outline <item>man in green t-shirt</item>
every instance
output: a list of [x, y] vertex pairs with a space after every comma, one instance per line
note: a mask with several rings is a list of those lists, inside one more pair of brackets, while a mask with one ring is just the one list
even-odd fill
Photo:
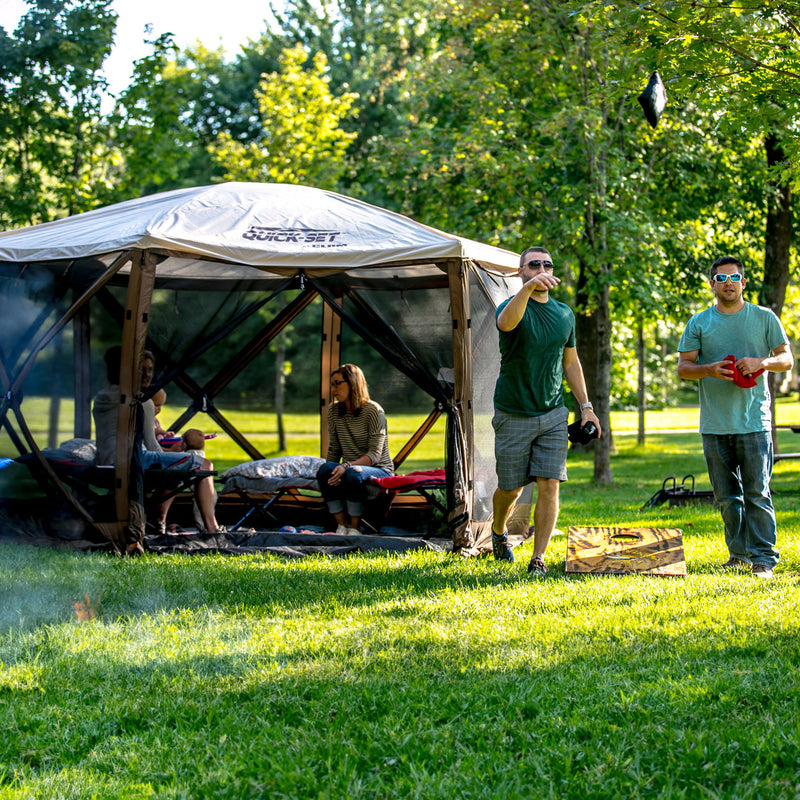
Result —
[[531, 247], [522, 252], [518, 273], [524, 284], [518, 293], [499, 306], [495, 317], [500, 339], [501, 367], [494, 394], [495, 414], [493, 420], [498, 487], [493, 496], [492, 542], [494, 558], [514, 561], [506, 527], [512, 509], [526, 484], [536, 480], [537, 496], [534, 512], [534, 551], [528, 570], [537, 576], [547, 573], [543, 558], [558, 518], [560, 482], [567, 479], [566, 462], [568, 443], [567, 425], [568, 413], [563, 400], [564, 377], [581, 408], [582, 425], [592, 421], [601, 434], [600, 423], [588, 399], [583, 372], [575, 345], [575, 324], [573, 312], [565, 305], [549, 297], [549, 291], [559, 284], [550, 254], [544, 247]]
[[743, 292], [746, 282], [742, 262], [731, 256], [722, 256], [711, 267], [709, 284], [716, 296], [714, 305], [690, 318], [679, 344], [678, 376], [684, 380], [699, 380], [700, 430], [709, 476], [722, 515], [729, 558], [723, 568], [749, 567], [755, 577], [771, 578], [779, 556], [775, 548], [777, 528], [769, 485], [773, 467], [772, 421], [769, 391], [762, 371], [783, 372], [792, 369], [793, 358], [783, 327], [773, 311], [744, 301]]

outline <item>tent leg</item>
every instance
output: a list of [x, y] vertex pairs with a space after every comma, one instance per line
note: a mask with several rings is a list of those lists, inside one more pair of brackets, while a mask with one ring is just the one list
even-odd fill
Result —
[[[327, 408], [331, 401], [330, 375], [333, 370], [341, 364], [341, 317], [333, 311], [326, 301], [323, 305], [323, 314], [321, 338], [320, 384], [320, 455], [324, 458], [327, 452], [328, 444], [327, 415]], [[339, 305], [343, 301], [340, 292], [338, 296]]]
[[84, 306], [77, 313], [73, 321], [73, 337], [74, 341], [73, 358], [75, 382], [74, 435], [79, 438], [91, 439], [91, 380], [90, 357], [90, 319], [88, 307]]
[[454, 549], [469, 548], [474, 544], [471, 521], [474, 474], [474, 442], [472, 408], [472, 348], [469, 279], [469, 270], [463, 261], [454, 259], [447, 262], [448, 276], [452, 314], [454, 369], [454, 414], [458, 416], [458, 424], [447, 425], [453, 441], [449, 442], [452, 475], [453, 497], [448, 496]]
[[144, 535], [144, 515], [140, 508], [144, 499], [130, 496], [131, 465], [139, 406], [137, 397], [141, 388], [141, 364], [146, 341], [147, 325], [156, 271], [156, 257], [148, 251], [134, 251], [132, 259], [122, 330], [122, 359], [120, 377], [120, 402], [118, 413], [115, 470], [115, 502], [117, 523], [115, 527], [114, 544], [121, 551], [127, 545], [142, 540]]

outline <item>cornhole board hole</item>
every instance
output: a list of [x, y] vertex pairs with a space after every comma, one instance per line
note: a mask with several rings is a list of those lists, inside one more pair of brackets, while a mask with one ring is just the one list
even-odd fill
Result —
[[682, 542], [682, 533], [681, 529], [655, 528], [585, 527], [570, 526], [568, 530], [566, 573], [618, 574], [635, 573], [655, 575], [686, 576], [686, 565]]

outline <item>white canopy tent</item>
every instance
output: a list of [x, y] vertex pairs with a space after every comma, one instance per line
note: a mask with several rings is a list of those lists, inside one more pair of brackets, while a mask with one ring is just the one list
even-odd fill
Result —
[[251, 266], [266, 270], [304, 269], [322, 271], [367, 268], [392, 265], [435, 264], [451, 258], [468, 259], [507, 274], [515, 274], [518, 258], [511, 252], [438, 231], [403, 216], [336, 193], [304, 186], [281, 184], [231, 183], [171, 191], [128, 201], [58, 221], [0, 233], [0, 261], [29, 262], [84, 258], [132, 249], [149, 250], [185, 259]]
[[[484, 385], [493, 385], [497, 364], [492, 310], [519, 287], [515, 253], [442, 232], [389, 211], [335, 193], [298, 185], [232, 183], [172, 191], [129, 201], [54, 222], [0, 233], [0, 280], [7, 286], [0, 330], [0, 377], [5, 397], [0, 412], [0, 421], [10, 435], [1, 444], [40, 453], [40, 446], [26, 425], [22, 406], [25, 384], [38, 357], [68, 325], [73, 327], [73, 361], [77, 377], [85, 367], [88, 336], [81, 332], [86, 307], [107, 286], [125, 287], [124, 313], [120, 313], [124, 359], [120, 387], [124, 397], [136, 396], [141, 355], [148, 340], [149, 311], [154, 290], [191, 288], [228, 292], [268, 292], [291, 286], [309, 298], [320, 294], [326, 303], [320, 352], [320, 403], [322, 411], [330, 400], [327, 376], [338, 363], [342, 319], [430, 393], [453, 422], [448, 434], [455, 457], [448, 465], [448, 496], [455, 545], [469, 546], [473, 538], [475, 471], [473, 425], [475, 412], [474, 371], [479, 369]], [[450, 332], [449, 356], [433, 360], [409, 342], [381, 309], [382, 299], [417, 289], [445, 292], [448, 319], [430, 320]], [[127, 488], [134, 420], [130, 405], [120, 407], [117, 459], [117, 521], [102, 529], [116, 545], [122, 541], [128, 513]], [[90, 426], [88, 380], [75, 379], [76, 436]], [[60, 299], [59, 312], [47, 314], [43, 297], [49, 292]], [[477, 297], [481, 310], [479, 346], [474, 341]], [[8, 412], [16, 414], [20, 431], [14, 435]], [[414, 316], [418, 296], [411, 294], [410, 315]], [[487, 413], [485, 390], [480, 413]], [[428, 305], [418, 313], [431, 314]]]

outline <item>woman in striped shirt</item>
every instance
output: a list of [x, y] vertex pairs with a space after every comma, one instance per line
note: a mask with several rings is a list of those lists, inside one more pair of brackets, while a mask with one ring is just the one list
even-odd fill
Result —
[[366, 381], [360, 367], [350, 364], [343, 364], [330, 375], [333, 400], [328, 409], [328, 423], [329, 443], [325, 462], [318, 471], [317, 479], [324, 499], [337, 524], [336, 534], [358, 534], [370, 477], [384, 477], [394, 474], [394, 466], [389, 453], [386, 420], [382, 407], [370, 399]]

